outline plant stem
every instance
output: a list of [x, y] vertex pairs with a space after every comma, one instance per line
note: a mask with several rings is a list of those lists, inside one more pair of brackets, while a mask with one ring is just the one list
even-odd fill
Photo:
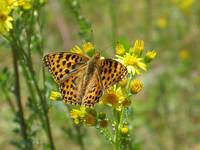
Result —
[[38, 95], [40, 99], [40, 104], [41, 104], [44, 116], [46, 128], [46, 132], [48, 136], [49, 141], [51, 149], [52, 150], [56, 149], [55, 148], [52, 135], [50, 124], [48, 113], [48, 103], [47, 105], [45, 94], [43, 94], [43, 93], [40, 89], [37, 82], [34, 73], [35, 75], [33, 67], [31, 63], [27, 62], [28, 63], [28, 67], [30, 71], [32, 80], [33, 80], [33, 83], [36, 89]]
[[109, 0], [109, 7], [111, 22], [111, 28], [112, 34], [111, 32], [112, 36], [112, 43], [114, 49], [115, 47], [117, 35], [117, 26], [116, 11], [116, 0]]
[[83, 135], [81, 129], [81, 127], [79, 126], [75, 126], [77, 133], [77, 139], [80, 146], [81, 150], [85, 150], [83, 139]]
[[120, 117], [120, 115], [118, 111], [117, 112], [115, 108], [113, 108], [113, 115], [115, 123], [115, 134], [114, 139], [115, 149], [118, 150], [119, 150], [120, 139], [119, 134], [120, 134], [119, 131]]
[[11, 44], [12, 50], [13, 64], [15, 75], [15, 93], [17, 104], [20, 120], [21, 131], [22, 137], [23, 135], [24, 141], [28, 142], [26, 144], [26, 148], [29, 149], [33, 149], [32, 145], [32, 141], [28, 139], [27, 128], [27, 126], [25, 122], [23, 109], [21, 100], [20, 85], [19, 73], [18, 64], [18, 59], [17, 50], [14, 43], [12, 41]]

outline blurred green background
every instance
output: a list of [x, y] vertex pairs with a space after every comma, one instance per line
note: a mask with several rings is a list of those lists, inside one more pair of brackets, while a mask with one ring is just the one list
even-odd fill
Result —
[[[81, 13], [91, 26], [93, 33], [93, 41], [96, 47], [105, 56], [110, 57], [114, 57], [113, 42], [113, 38], [125, 44], [134, 43], [135, 40], [142, 39], [145, 41], [145, 49], [149, 50], [154, 49], [157, 53], [157, 57], [150, 67], [148, 72], [143, 74], [141, 78], [144, 82], [144, 90], [132, 100], [132, 110], [130, 120], [132, 127], [131, 134], [140, 145], [142, 149], [155, 150], [200, 150], [200, 67], [199, 63], [200, 53], [200, 0], [142, 0], [138, 1], [134, 0], [80, 0]], [[83, 43], [78, 34], [79, 30], [79, 26], [75, 17], [66, 0], [55, 1], [49, 0], [45, 6], [42, 13], [44, 24], [44, 45], [45, 53], [67, 50], [78, 44], [79, 45]], [[73, 130], [71, 121], [69, 119], [69, 114], [63, 107], [62, 103], [52, 103], [49, 114], [51, 122], [53, 136], [56, 147], [60, 150], [65, 150], [67, 147], [73, 150], [80, 150], [79, 146], [74, 142], [72, 137], [65, 133], [61, 127], [63, 127], [67, 130]], [[9, 143], [13, 139], [19, 138], [11, 131], [17, 126], [13, 121], [14, 117], [8, 104], [8, 100], [2, 93], [5, 91], [1, 90], [0, 109], [1, 107], [0, 120], [0, 149], [5, 150], [17, 149]], [[104, 143], [105, 149], [112, 149], [106, 141], [102, 141], [93, 128], [87, 128], [88, 132], [85, 134], [83, 139], [87, 149], [92, 150], [101, 150]], [[5, 40], [0, 39], [0, 68], [1, 72], [5, 71], [5, 67], [12, 72], [12, 60], [10, 47], [6, 45]], [[25, 112], [29, 113], [25, 105], [27, 97], [25, 85], [22, 82], [22, 97], [24, 102]], [[34, 61], [35, 68], [42, 68], [41, 59], [36, 54]], [[46, 140], [42, 133], [39, 139], [35, 140], [35, 144], [40, 145], [41, 140]], [[53, 89], [57, 89], [57, 85], [47, 85]], [[116, 31], [113, 36], [113, 29]]]

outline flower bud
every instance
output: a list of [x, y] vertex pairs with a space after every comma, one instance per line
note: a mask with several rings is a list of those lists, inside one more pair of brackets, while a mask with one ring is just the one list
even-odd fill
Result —
[[129, 131], [128, 126], [124, 126], [126, 127], [122, 127], [120, 130], [121, 134], [123, 135], [127, 135]]
[[136, 79], [135, 79], [131, 81], [129, 86], [130, 88], [130, 90], [132, 94], [136, 94], [140, 92], [143, 88], [143, 84], [140, 80]]
[[50, 98], [52, 101], [56, 101], [61, 99], [61, 94], [60, 93], [55, 91], [51, 91], [50, 96]]
[[124, 107], [127, 107], [131, 105], [131, 101], [129, 99], [125, 99], [122, 103], [123, 108]]
[[146, 54], [145, 58], [144, 59], [146, 63], [148, 63], [153, 60], [156, 56], [156, 54], [155, 50], [151, 50], [153, 51], [148, 51]]
[[108, 126], [108, 121], [106, 120], [103, 120], [99, 121], [99, 123], [100, 127], [105, 128]]
[[86, 124], [89, 126], [95, 126], [97, 122], [96, 117], [91, 114], [87, 114], [86, 118], [85, 119]]
[[137, 54], [141, 54], [144, 50], [144, 41], [142, 40], [136, 40], [134, 44], [134, 47], [129, 49], [131, 50], [129, 51], [136, 53]]
[[117, 55], [123, 55], [125, 53], [125, 49], [123, 45], [119, 43], [117, 43], [115, 49]]
[[99, 119], [104, 120], [106, 117], [106, 113], [102, 112], [100, 112], [98, 116]]

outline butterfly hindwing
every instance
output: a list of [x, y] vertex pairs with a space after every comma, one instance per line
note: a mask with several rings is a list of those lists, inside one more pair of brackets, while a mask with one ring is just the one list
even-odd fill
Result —
[[106, 89], [115, 84], [125, 77], [127, 74], [128, 73], [127, 69], [124, 65], [119, 62], [115, 60], [109, 59], [102, 59], [101, 62], [100, 67], [100, 71], [101, 81], [103, 85], [103, 88]]
[[89, 59], [89, 58], [83, 55], [73, 53], [63, 52], [57, 52], [59, 53], [54, 53], [45, 55], [43, 61], [44, 59], [44, 63], [46, 67], [47, 66], [55, 81], [59, 84], [63, 79], [64, 78], [69, 74], [78, 68], [86, 64], [86, 63]]
[[101, 83], [101, 81], [99, 80], [101, 80], [99, 75], [97, 69], [96, 70], [92, 76], [88, 83], [87, 88], [86, 90], [82, 101], [83, 101], [83, 105], [88, 106], [90, 107], [95, 105], [95, 104], [99, 102], [99, 99], [103, 93], [103, 89]]
[[80, 93], [82, 86], [82, 82], [83, 78], [82, 77], [85, 73], [85, 66], [82, 67], [77, 69], [77, 71], [76, 71], [69, 76], [64, 82], [60, 83], [60, 90], [62, 97], [62, 98], [65, 104], [66, 103], [76, 105], [80, 105], [82, 104], [81, 93]]
[[82, 105], [92, 107], [99, 102], [99, 99], [102, 95], [105, 90], [118, 82], [126, 76], [128, 72], [125, 66], [119, 62], [111, 59], [104, 59], [100, 60], [98, 55], [94, 56], [90, 59], [86, 56], [79, 54], [64, 52], [57, 52], [59, 53], [47, 54], [44, 58], [44, 63], [48, 68], [54, 79], [59, 86], [63, 101], [70, 104], [77, 105]]

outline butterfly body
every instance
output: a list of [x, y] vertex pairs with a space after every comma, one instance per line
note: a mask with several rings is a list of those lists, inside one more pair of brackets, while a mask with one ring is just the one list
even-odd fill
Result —
[[95, 54], [91, 59], [83, 55], [73, 53], [59, 52], [61, 53], [49, 54], [44, 57], [44, 63], [49, 69], [54, 79], [57, 83], [59, 85], [63, 101], [66, 103], [74, 104], [75, 105], [94, 106], [94, 104], [98, 103], [100, 98], [105, 90], [111, 86], [119, 81], [127, 75], [127, 70], [125, 66], [118, 62], [114, 60], [110, 59], [100, 59], [100, 53]]

